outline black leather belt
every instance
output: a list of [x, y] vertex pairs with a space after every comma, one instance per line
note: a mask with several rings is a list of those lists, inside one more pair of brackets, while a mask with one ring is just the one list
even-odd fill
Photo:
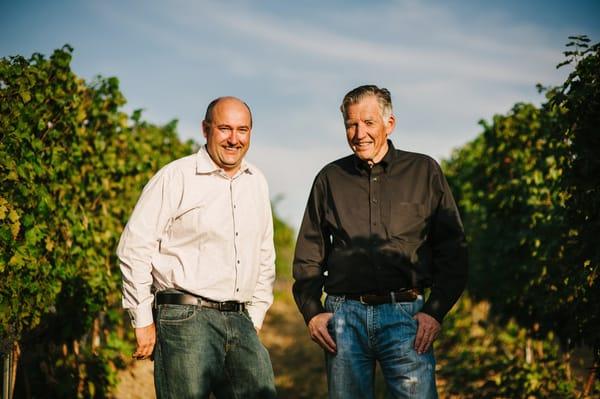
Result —
[[400, 302], [412, 302], [416, 300], [420, 294], [420, 290], [415, 288], [404, 289], [383, 294], [347, 294], [343, 296], [347, 299], [359, 301], [364, 304], [371, 305], [376, 305]]
[[233, 301], [226, 301], [222, 302], [214, 301], [201, 297], [185, 293], [175, 292], [158, 292], [156, 295], [155, 302], [156, 306], [165, 304], [186, 305], [192, 305], [219, 310], [219, 311], [230, 312], [240, 312], [246, 310], [246, 304], [244, 303]]

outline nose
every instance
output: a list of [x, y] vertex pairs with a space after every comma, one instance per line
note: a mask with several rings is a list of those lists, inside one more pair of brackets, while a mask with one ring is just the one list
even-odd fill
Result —
[[231, 130], [231, 131], [228, 136], [227, 139], [228, 144], [233, 145], [237, 144], [239, 140], [237, 134], [235, 130]]
[[366, 137], [367, 133], [366, 126], [363, 124], [359, 123], [356, 127], [356, 131], [355, 138], [357, 139], [361, 139], [365, 137]]

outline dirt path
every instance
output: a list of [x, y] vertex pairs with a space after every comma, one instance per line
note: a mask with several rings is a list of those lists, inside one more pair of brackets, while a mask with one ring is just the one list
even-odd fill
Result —
[[[279, 398], [300, 399], [306, 398], [319, 399], [327, 397], [326, 381], [323, 352], [309, 338], [305, 324], [293, 301], [290, 282], [277, 282], [274, 304], [269, 311], [263, 328], [260, 334], [261, 339], [269, 351], [275, 373], [275, 380]], [[120, 373], [121, 382], [116, 393], [116, 399], [139, 399], [154, 398], [153, 371], [153, 364], [149, 361], [135, 362], [131, 368]], [[383, 397], [382, 379], [378, 375], [377, 382], [378, 388], [377, 397]], [[440, 397], [444, 398], [442, 391]]]

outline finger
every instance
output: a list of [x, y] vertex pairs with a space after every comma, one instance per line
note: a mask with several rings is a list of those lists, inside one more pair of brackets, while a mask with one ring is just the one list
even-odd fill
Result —
[[321, 330], [317, 329], [315, 329], [315, 330], [311, 332], [311, 338], [320, 346], [324, 349], [330, 352], [334, 352], [335, 350], [335, 344], [329, 335], [329, 341], [324, 335]]
[[324, 345], [322, 345], [325, 349], [332, 353], [335, 353], [337, 349], [335, 341], [333, 340], [326, 327], [325, 329], [320, 331], [321, 333], [321, 340]]
[[322, 348], [328, 352], [333, 353], [337, 352], [336, 351], [336, 348], [327, 341], [326, 338], [320, 336], [318, 337], [317, 337], [316, 341]]
[[152, 344], [148, 344], [144, 349], [144, 350], [143, 354], [145, 358], [146, 358], [150, 357], [154, 349], [154, 343], [150, 343]]
[[417, 352], [418, 354], [422, 354], [427, 351], [428, 346], [429, 344], [429, 340], [428, 336], [424, 336], [418, 348], [417, 347]]
[[435, 338], [435, 332], [433, 329], [429, 328], [430, 329], [424, 328], [424, 331], [420, 346], [417, 351], [420, 353], [425, 353], [423, 352], [429, 351], [428, 350]]
[[416, 334], [414, 346], [415, 350], [419, 351], [419, 349], [423, 343], [423, 341], [425, 334], [425, 330], [424, 326], [420, 323], [419, 323]]
[[319, 328], [314, 328], [311, 332], [311, 338], [320, 346], [324, 349], [330, 351], [331, 347], [328, 342], [321, 329]]
[[139, 359], [143, 359], [147, 358], [152, 354], [154, 346], [154, 343], [148, 343], [143, 345], [139, 345], [133, 355], [134, 358]]
[[134, 352], [132, 355], [132, 357], [137, 359], [138, 358], [142, 355], [142, 348], [140, 344], [138, 343]]

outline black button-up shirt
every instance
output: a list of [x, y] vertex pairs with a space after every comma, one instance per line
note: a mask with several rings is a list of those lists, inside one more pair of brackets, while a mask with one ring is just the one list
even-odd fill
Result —
[[403, 288], [432, 288], [422, 311], [441, 321], [460, 296], [466, 283], [467, 269], [466, 242], [459, 214], [446, 180], [438, 164], [431, 158], [425, 155], [396, 150], [388, 139], [389, 150], [381, 162], [370, 167], [354, 155], [330, 163], [321, 170], [314, 181], [297, 241], [293, 269], [295, 283], [293, 288], [295, 300], [307, 323], [313, 316], [324, 311], [320, 299], [324, 287], [325, 293], [337, 295], [352, 294], [385, 293]]

